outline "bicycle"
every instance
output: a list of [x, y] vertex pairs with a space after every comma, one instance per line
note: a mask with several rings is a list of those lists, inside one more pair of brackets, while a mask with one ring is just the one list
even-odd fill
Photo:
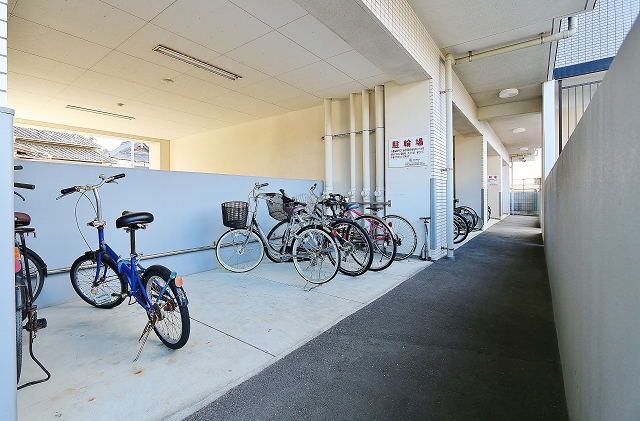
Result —
[[129, 259], [123, 259], [106, 243], [104, 231], [106, 224], [102, 217], [102, 208], [98, 189], [104, 185], [125, 177], [125, 173], [109, 176], [99, 174], [100, 182], [93, 185], [76, 186], [62, 189], [60, 198], [76, 192], [81, 194], [76, 206], [83, 196], [93, 203], [86, 193], [92, 191], [94, 196], [96, 217], [86, 225], [97, 228], [99, 248], [94, 251], [89, 251], [75, 260], [70, 269], [71, 284], [79, 297], [92, 306], [103, 309], [115, 308], [129, 297], [129, 305], [137, 303], [145, 310], [148, 320], [139, 339], [141, 346], [134, 361], [138, 359], [152, 329], [164, 345], [171, 349], [179, 349], [187, 343], [190, 333], [190, 321], [188, 307], [188, 299], [184, 290], [182, 277], [160, 265], [153, 265], [145, 269], [139, 264], [135, 241], [135, 231], [144, 228], [155, 219], [151, 213], [125, 211], [116, 220], [115, 225], [129, 233], [131, 247]]
[[[26, 242], [25, 238], [28, 234], [35, 233], [35, 229], [30, 227], [31, 219], [28, 214], [20, 212], [14, 212], [14, 232], [20, 238], [15, 243], [14, 253], [15, 263], [14, 271], [15, 275], [16, 323], [16, 358], [17, 382], [19, 382], [22, 368], [23, 334], [23, 329], [29, 331], [29, 352], [31, 359], [46, 373], [46, 378], [26, 383], [17, 387], [18, 390], [22, 388], [44, 382], [50, 379], [51, 375], [41, 362], [36, 358], [33, 352], [33, 343], [37, 335], [37, 331], [47, 327], [47, 322], [45, 318], [38, 318], [37, 307], [34, 303], [34, 289], [31, 264], [28, 260]], [[34, 184], [14, 183], [15, 188], [35, 189]], [[20, 165], [13, 169], [23, 169]], [[27, 320], [23, 328], [22, 322]], [[24, 199], [21, 195], [16, 192], [17, 195]]]
[[[342, 253], [342, 257], [339, 266], [339, 272], [349, 276], [358, 276], [364, 274], [373, 265], [375, 247], [366, 230], [360, 225], [349, 218], [343, 218], [336, 215], [330, 218], [314, 210], [309, 204], [301, 202], [287, 196], [282, 188], [280, 190], [282, 199], [286, 202], [294, 202], [306, 207], [301, 215], [308, 223], [315, 224], [319, 223], [331, 229]], [[272, 228], [267, 237], [268, 241], [276, 247], [282, 247], [282, 239], [287, 225], [287, 219], [280, 217], [281, 213], [275, 206], [273, 200], [267, 202], [270, 214], [274, 219], [282, 221]], [[313, 195], [314, 184], [310, 190]]]
[[390, 227], [380, 218], [375, 215], [369, 214], [362, 214], [357, 210], [360, 205], [353, 203], [348, 203], [343, 195], [330, 193], [329, 198], [323, 201], [314, 192], [316, 186], [315, 184], [310, 188], [309, 201], [314, 204], [314, 212], [321, 215], [326, 214], [323, 210], [318, 209], [318, 205], [322, 204], [330, 209], [334, 217], [346, 218], [354, 221], [363, 227], [367, 235], [372, 241], [374, 254], [370, 270], [375, 271], [380, 271], [386, 269], [394, 261], [397, 251], [396, 239]]
[[[276, 193], [256, 193], [268, 185], [268, 183], [256, 183], [249, 194], [247, 202], [226, 202], [222, 204], [223, 225], [229, 228], [218, 240], [215, 247], [217, 260], [227, 270], [238, 273], [250, 271], [259, 265], [266, 253], [278, 261], [292, 261], [299, 275], [308, 282], [315, 284], [323, 284], [334, 278], [338, 271], [341, 258], [341, 251], [330, 229], [314, 224], [309, 224], [301, 215], [305, 207], [296, 202], [282, 203], [278, 206], [287, 217], [288, 224], [279, 247], [269, 242], [257, 218], [259, 199], [263, 199], [270, 203], [276, 202], [278, 198]], [[251, 216], [248, 226], [247, 221], [249, 212]], [[254, 209], [249, 209], [251, 202]]]
[[[26, 246], [22, 252], [23, 259], [26, 259], [26, 262], [29, 266], [30, 271], [29, 280], [30, 280], [33, 293], [33, 301], [36, 301], [42, 290], [47, 273], [47, 266], [43, 260], [36, 252]], [[36, 187], [32, 184], [28, 184], [15, 182], [13, 187], [32, 190]], [[14, 218], [29, 218], [30, 222], [30, 217], [26, 214], [18, 212], [14, 212]], [[19, 193], [14, 191], [14, 194], [24, 201], [27, 200]], [[15, 165], [13, 170], [21, 170], [24, 168], [20, 165]], [[16, 246], [18, 246], [18, 242], [16, 240]], [[23, 215], [16, 216], [21, 213]]]
[[460, 199], [454, 199], [454, 211], [460, 214], [467, 222], [469, 227], [469, 231], [477, 230], [481, 230], [483, 226], [483, 220], [478, 215], [474, 209], [468, 206], [456, 206]]

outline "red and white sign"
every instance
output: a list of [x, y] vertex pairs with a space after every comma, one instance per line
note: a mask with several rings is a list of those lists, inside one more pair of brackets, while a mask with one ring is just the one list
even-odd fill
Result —
[[389, 146], [388, 167], [393, 168], [427, 166], [429, 153], [428, 148], [428, 138], [425, 136], [411, 136], [413, 137], [408, 137], [393, 139], [389, 140]]
[[499, 185], [498, 179], [498, 175], [488, 175], [488, 185]]

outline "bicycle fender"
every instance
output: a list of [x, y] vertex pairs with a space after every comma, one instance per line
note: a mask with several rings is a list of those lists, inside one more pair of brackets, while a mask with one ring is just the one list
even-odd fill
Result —
[[172, 272], [167, 268], [161, 265], [153, 265], [146, 269], [148, 270], [153, 269], [158, 271], [168, 278], [170, 283], [175, 287], [177, 293], [178, 305], [181, 307], [185, 307], [188, 305], [188, 301], [187, 296], [183, 288], [175, 286], [175, 277], [177, 276], [176, 272]]

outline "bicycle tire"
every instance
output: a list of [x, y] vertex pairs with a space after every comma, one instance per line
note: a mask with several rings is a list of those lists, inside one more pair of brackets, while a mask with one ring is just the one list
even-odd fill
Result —
[[[44, 283], [44, 279], [46, 276], [46, 265], [39, 255], [27, 247], [23, 255], [26, 259], [29, 265], [30, 277], [33, 298], [32, 301], [35, 302], [43, 288]], [[26, 277], [26, 270], [25, 275]]]
[[239, 273], [246, 272], [253, 269], [259, 265], [264, 256], [264, 245], [261, 239], [254, 231], [243, 228], [239, 228], [229, 230], [223, 234], [217, 242], [215, 251], [218, 262], [226, 269], [232, 272]]
[[385, 269], [391, 265], [395, 259], [397, 252], [397, 246], [396, 241], [391, 229], [383, 219], [374, 215], [368, 214], [359, 215], [355, 220], [357, 223], [361, 224], [371, 239], [373, 244], [373, 250], [374, 254], [372, 263], [369, 270], [376, 271], [380, 271]]
[[468, 221], [461, 215], [457, 213], [454, 213], [454, 232], [457, 228], [458, 234], [454, 239], [454, 244], [458, 244], [464, 241], [468, 237], [468, 233], [471, 231], [469, 227]]
[[[180, 305], [178, 298], [178, 292], [174, 279], [171, 279], [171, 271], [164, 266], [155, 265], [148, 268], [145, 272], [142, 278], [148, 298], [157, 310], [162, 315], [161, 319], [156, 321], [154, 325], [154, 331], [163, 344], [171, 349], [178, 349], [184, 346], [188, 341], [190, 334], [190, 322], [189, 313], [187, 305]], [[165, 291], [160, 300], [158, 300], [159, 294], [168, 282], [170, 284]]]
[[364, 228], [354, 221], [349, 219], [339, 218], [331, 221], [330, 225], [337, 242], [340, 246], [341, 256], [339, 267], [339, 271], [344, 274], [350, 276], [359, 276], [365, 273], [371, 266], [373, 259], [373, 243]]
[[[271, 229], [267, 236], [267, 240], [270, 246], [274, 249], [281, 253], [283, 252], [284, 244], [283, 242], [285, 233], [289, 223], [288, 221], [280, 221]], [[267, 246], [266, 254], [268, 258], [272, 261], [276, 263], [282, 263], [280, 256], [272, 255], [273, 252]]]
[[317, 228], [312, 226], [307, 226], [296, 233], [292, 246], [292, 260], [297, 271], [306, 281], [315, 284], [322, 284], [327, 282], [334, 278], [339, 269], [339, 263], [341, 259], [341, 253], [333, 235], [321, 228]]
[[382, 218], [392, 230], [396, 239], [397, 249], [395, 260], [404, 260], [410, 257], [414, 253], [417, 246], [417, 235], [415, 230], [408, 220], [398, 215], [388, 215]]
[[476, 211], [472, 208], [468, 206], [461, 206], [455, 209], [455, 211], [459, 212], [463, 217], [467, 218], [466, 215], [471, 215], [472, 219], [468, 224], [471, 231], [482, 228], [482, 224], [478, 229], [479, 224], [481, 220], [479, 216]]
[[89, 252], [75, 260], [71, 267], [70, 273], [71, 283], [78, 296], [91, 305], [98, 308], [107, 309], [115, 307], [124, 301], [128, 289], [128, 285], [125, 279], [119, 276], [116, 265], [110, 257], [103, 253], [101, 259], [100, 280], [97, 285], [93, 285], [96, 278], [97, 271], [96, 262], [96, 252]]
[[16, 310], [16, 354], [17, 382], [19, 382], [21, 373], [22, 363], [23, 340], [22, 323], [22, 309], [20, 308]]

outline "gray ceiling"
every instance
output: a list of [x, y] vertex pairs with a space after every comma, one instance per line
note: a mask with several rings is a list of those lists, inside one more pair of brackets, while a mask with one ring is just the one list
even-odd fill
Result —
[[[8, 105], [16, 110], [17, 121], [50, 123], [100, 131], [170, 140], [322, 104], [321, 98], [338, 98], [394, 79], [399, 82], [415, 63], [403, 67], [402, 60], [409, 61], [365, 14], [356, 0], [335, 0], [342, 10], [329, 9], [325, 0], [10, 0], [8, 28]], [[525, 1], [407, 0], [444, 53], [452, 52], [454, 57], [532, 37], [552, 30], [555, 19], [593, 8], [593, 0]], [[516, 87], [522, 92], [510, 102], [541, 98], [541, 82], [547, 78], [551, 46], [545, 45], [469, 63], [457, 64], [454, 69], [480, 108], [501, 103], [496, 93], [505, 88]], [[524, 143], [540, 145], [540, 119], [527, 116], [492, 117], [489, 122], [510, 152]], [[242, 76], [241, 80], [231, 81], [151, 51], [159, 43]], [[133, 116], [135, 120], [118, 119], [66, 109], [68, 104]], [[512, 126], [523, 127], [533, 125], [518, 139], [511, 132]], [[352, 28], [349, 37], [335, 27], [348, 25]]]

